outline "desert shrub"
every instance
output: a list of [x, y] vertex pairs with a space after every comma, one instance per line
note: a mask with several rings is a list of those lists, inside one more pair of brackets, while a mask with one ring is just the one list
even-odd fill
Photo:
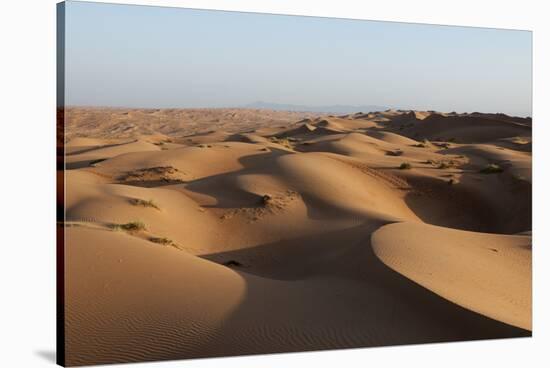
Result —
[[272, 199], [273, 199], [271, 195], [267, 194], [266, 194], [262, 196], [262, 204], [265, 205], [269, 205], [271, 203]]
[[151, 242], [163, 245], [172, 245], [174, 244], [173, 241], [165, 237], [149, 237], [149, 241], [151, 241]]
[[239, 262], [235, 260], [231, 260], [221, 263], [225, 266], [230, 267], [241, 267], [243, 266], [242, 263]]
[[412, 145], [415, 147], [422, 148], [426, 148], [431, 146], [431, 142], [427, 139], [423, 139], [423, 141], [417, 144]]
[[399, 149], [396, 150], [391, 151], [387, 151], [386, 154], [386, 155], [393, 156], [399, 156], [403, 155], [403, 151]]
[[407, 162], [403, 162], [399, 167], [399, 169], [403, 170], [407, 169], [411, 169], [412, 167], [412, 165], [411, 164]]
[[487, 166], [480, 170], [480, 173], [486, 174], [499, 173], [500, 173], [504, 170], [497, 164], [488, 164]]
[[144, 223], [140, 221], [133, 221], [125, 224], [114, 224], [110, 227], [114, 230], [115, 230], [138, 231], [147, 229]]
[[133, 205], [147, 207], [151, 207], [160, 210], [160, 209], [157, 205], [152, 199], [146, 200], [145, 200], [134, 198], [129, 201], [133, 204]]

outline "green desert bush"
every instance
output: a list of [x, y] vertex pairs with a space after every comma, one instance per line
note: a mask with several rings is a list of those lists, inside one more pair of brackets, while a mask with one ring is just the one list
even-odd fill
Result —
[[146, 228], [145, 224], [143, 222], [139, 221], [132, 221], [124, 224], [114, 224], [110, 227], [115, 230], [138, 231], [145, 230]]
[[411, 164], [407, 162], [403, 162], [399, 167], [399, 169], [404, 170], [413, 168]]
[[165, 237], [150, 237], [149, 240], [151, 242], [163, 245], [174, 245], [173, 241]]
[[137, 199], [138, 198], [134, 198], [130, 200], [131, 204], [138, 206], [149, 207], [151, 207], [159, 210], [160, 209], [156, 203], [151, 199], [147, 200]]

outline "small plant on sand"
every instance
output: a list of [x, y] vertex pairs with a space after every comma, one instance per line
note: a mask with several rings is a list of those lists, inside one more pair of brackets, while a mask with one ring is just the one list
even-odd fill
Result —
[[387, 150], [386, 155], [393, 156], [399, 156], [403, 155], [403, 151], [399, 149], [396, 150], [388, 151]]
[[147, 229], [146, 228], [145, 224], [143, 222], [139, 221], [133, 221], [125, 224], [114, 224], [110, 227], [114, 230], [139, 231]]
[[497, 164], [488, 164], [487, 166], [480, 170], [480, 173], [486, 174], [499, 173], [500, 173], [504, 170]]
[[404, 170], [411, 169], [412, 167], [412, 165], [411, 164], [407, 162], [403, 162], [399, 167], [399, 169]]
[[427, 139], [424, 139], [423, 141], [417, 144], [414, 144], [413, 147], [424, 148], [430, 147], [431, 146], [431, 142]]
[[243, 265], [239, 262], [235, 260], [231, 260], [221, 263], [225, 266], [230, 267], [242, 267]]
[[159, 244], [168, 246], [169, 245], [174, 245], [174, 242], [171, 240], [165, 237], [149, 237], [149, 241]]
[[269, 205], [272, 201], [273, 199], [271, 195], [267, 194], [266, 194], [262, 196], [262, 204], [265, 206]]
[[131, 204], [138, 206], [149, 207], [156, 208], [154, 209], [160, 210], [160, 209], [157, 205], [152, 199], [146, 200], [139, 199], [135, 198], [134, 198], [130, 200]]

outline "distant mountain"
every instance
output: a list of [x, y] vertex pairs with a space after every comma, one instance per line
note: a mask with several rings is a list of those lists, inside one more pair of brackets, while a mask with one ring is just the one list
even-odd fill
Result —
[[323, 113], [346, 114], [350, 113], [363, 112], [363, 113], [375, 111], [384, 111], [388, 109], [388, 107], [375, 105], [363, 105], [359, 106], [343, 105], [315, 106], [271, 103], [260, 101], [258, 101], [244, 106], [245, 108], [258, 109], [266, 109], [284, 111], [316, 112]]

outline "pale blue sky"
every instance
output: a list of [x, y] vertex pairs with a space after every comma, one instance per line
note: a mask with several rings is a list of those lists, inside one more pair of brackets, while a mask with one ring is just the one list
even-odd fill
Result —
[[66, 6], [66, 99], [67, 105], [85, 105], [143, 107], [213, 107], [242, 106], [259, 100], [273, 103], [307, 105], [379, 105], [398, 108], [430, 109], [444, 111], [467, 111], [500, 112], [522, 116], [531, 115], [531, 59], [532, 39], [530, 31], [518, 31], [290, 16], [77, 2], [69, 1]]

